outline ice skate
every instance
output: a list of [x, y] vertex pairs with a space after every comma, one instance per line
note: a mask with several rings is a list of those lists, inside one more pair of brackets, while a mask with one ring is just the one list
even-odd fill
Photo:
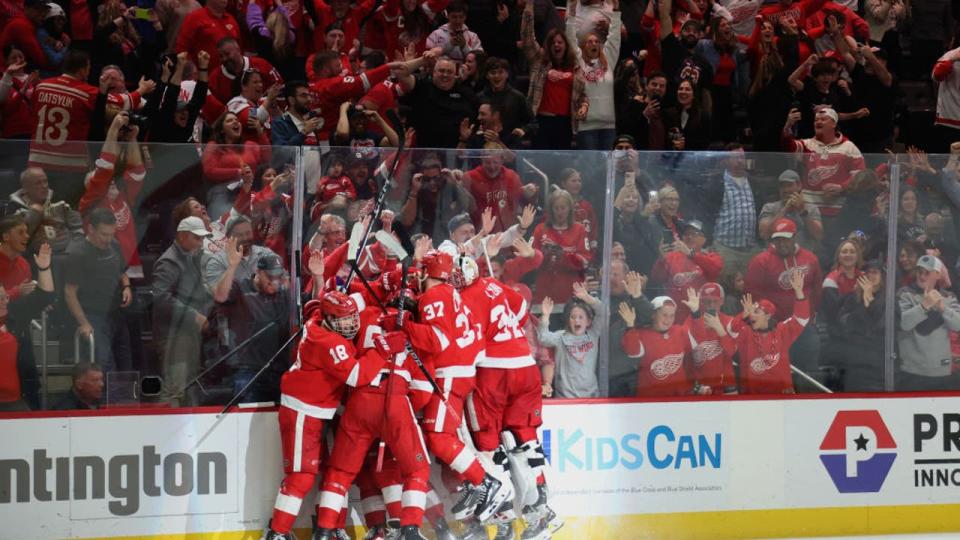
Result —
[[386, 540], [387, 534], [387, 530], [385, 525], [376, 525], [368, 530], [362, 540]]
[[461, 540], [460, 537], [453, 532], [445, 520], [441, 519], [432, 524], [437, 540]]
[[315, 528], [313, 533], [312, 540], [339, 540], [334, 529], [319, 528]]
[[495, 532], [494, 540], [512, 540], [515, 536], [514, 532], [513, 523], [512, 521], [510, 522], [497, 524], [496, 534]]
[[486, 528], [475, 519], [469, 519], [463, 522], [464, 528], [463, 532], [461, 536], [462, 540], [488, 540], [489, 538]]
[[503, 483], [487, 473], [483, 482], [476, 489], [481, 492], [482, 498], [476, 507], [475, 514], [478, 520], [483, 523], [490, 519], [497, 510], [506, 502], [512, 499], [514, 492], [512, 483]]
[[474, 486], [468, 482], [464, 482], [459, 489], [460, 495], [457, 501], [450, 510], [453, 517], [461, 522], [472, 515], [482, 498], [482, 495], [479, 490], [480, 486]]
[[548, 540], [552, 535], [549, 529], [549, 522], [546, 518], [546, 516], [542, 516], [533, 522], [527, 521], [527, 526], [521, 534], [521, 540]]
[[292, 532], [288, 533], [281, 533], [274, 530], [268, 527], [263, 536], [261, 536], [261, 540], [297, 540], [295, 536]]
[[418, 527], [414, 525], [402, 526], [400, 530], [399, 540], [428, 540], [421, 533]]
[[512, 522], [517, 519], [518, 516], [513, 508], [513, 501], [506, 501], [501, 506], [491, 519], [490, 519], [488, 524], [497, 525]]

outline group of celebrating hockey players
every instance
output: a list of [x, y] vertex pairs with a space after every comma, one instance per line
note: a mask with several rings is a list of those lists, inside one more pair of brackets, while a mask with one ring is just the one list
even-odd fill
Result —
[[[439, 539], [487, 539], [487, 525], [496, 525], [496, 538], [514, 538], [514, 523], [523, 519], [522, 539], [548, 539], [563, 523], [547, 505], [546, 457], [536, 432], [542, 421], [541, 377], [523, 330], [530, 307], [521, 294], [492, 277], [483, 277], [475, 260], [455, 250], [430, 250], [409, 269], [397, 263], [377, 276], [357, 272], [355, 280], [339, 291], [323, 268], [346, 249], [326, 260], [318, 253], [310, 256], [314, 298], [304, 305], [302, 335], [292, 367], [282, 376], [279, 418], [285, 472], [265, 540], [289, 540], [305, 496], [320, 476], [313, 540], [345, 539], [348, 492], [354, 481], [359, 489], [368, 538], [420, 539], [425, 515]], [[436, 462], [443, 469], [431, 479], [431, 465]], [[446, 517], [460, 522], [452, 528]]]

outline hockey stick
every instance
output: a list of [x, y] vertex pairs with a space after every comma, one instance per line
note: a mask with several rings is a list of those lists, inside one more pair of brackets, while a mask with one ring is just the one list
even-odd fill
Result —
[[[383, 435], [387, 428], [389, 413], [391, 402], [390, 401], [396, 366], [396, 357], [391, 363], [387, 381], [384, 409], [381, 427], [381, 436], [378, 449], [376, 467], [376, 472], [381, 472], [385, 455], [385, 450], [386, 444]], [[398, 306], [397, 326], [402, 328], [403, 319], [405, 314], [404, 303], [406, 292], [406, 287], [401, 287]], [[406, 275], [407, 269], [406, 264], [402, 264], [402, 275]], [[386, 309], [381, 305], [384, 315], [388, 315]], [[369, 285], [363, 278], [364, 282], [370, 291]]]
[[301, 328], [294, 333], [290, 337], [274, 354], [240, 391], [231, 399], [217, 416], [218, 419], [225, 415], [228, 411], [245, 393], [253, 384], [271, 365], [276, 358], [280, 356], [295, 339], [297, 339], [304, 330], [305, 324]]
[[[359, 258], [369, 240], [370, 232], [375, 222], [379, 219], [384, 207], [385, 198], [389, 187], [398, 167], [401, 155], [405, 149], [406, 140], [402, 139], [396, 151], [389, 175], [384, 177], [384, 183], [378, 194], [373, 211], [371, 215], [371, 219], [366, 228], [357, 251], [353, 253], [354, 258]], [[349, 286], [355, 274], [358, 273], [356, 268], [351, 268], [350, 272], [345, 282], [344, 291], [349, 290]]]
[[[277, 323], [271, 322], [265, 326], [239, 344], [200, 373], [183, 387], [177, 394], [182, 394], [194, 384], [199, 382], [203, 377], [220, 364], [240, 351], [253, 341], [257, 337], [268, 329]], [[202, 384], [200, 387], [203, 390]]]
[[833, 393], [833, 391], [828, 388], [824, 385], [806, 373], [795, 366], [791, 365], [790, 367], [793, 372], [797, 374], [811, 384], [816, 388], [826, 393]]

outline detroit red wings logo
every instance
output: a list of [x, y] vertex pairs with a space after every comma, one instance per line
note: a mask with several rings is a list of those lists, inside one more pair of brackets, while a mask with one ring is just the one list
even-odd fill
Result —
[[780, 360], [780, 352], [775, 353], [770, 353], [754, 359], [750, 363], [750, 369], [755, 374], [762, 374], [776, 366]]
[[839, 169], [839, 164], [832, 164], [834, 165], [819, 166], [809, 169], [807, 175], [807, 182], [812, 187], [818, 186], [825, 181], [836, 177]]
[[792, 290], [792, 286], [790, 283], [791, 277], [793, 273], [800, 272], [805, 278], [810, 268], [806, 265], [799, 265], [787, 269], [778, 276], [778, 284], [782, 290]]
[[684, 353], [678, 353], [676, 354], [670, 354], [658, 359], [651, 363], [650, 368], [651, 373], [657, 380], [663, 380], [677, 372], [682, 365]]
[[673, 275], [672, 280], [672, 284], [676, 287], [680, 288], [685, 287], [691, 284], [696, 280], [702, 277], [702, 270], [698, 269], [697, 270], [685, 272], [679, 272]]
[[715, 340], [711, 341], [701, 342], [693, 350], [692, 354], [694, 363], [697, 367], [701, 367], [707, 362], [719, 357], [722, 354], [723, 350], [719, 342]]

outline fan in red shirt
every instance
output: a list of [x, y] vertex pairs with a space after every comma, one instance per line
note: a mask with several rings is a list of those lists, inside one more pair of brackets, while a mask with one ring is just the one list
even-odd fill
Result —
[[91, 69], [89, 56], [85, 53], [71, 50], [63, 62], [64, 74], [44, 80], [38, 84], [33, 94], [31, 105], [36, 114], [28, 166], [60, 171], [83, 172], [88, 171], [88, 154], [85, 142], [88, 138], [93, 115], [97, 103], [98, 89], [86, 83]]
[[794, 393], [791, 370], [790, 347], [803, 331], [810, 319], [810, 304], [804, 292], [804, 277], [802, 273], [795, 272], [790, 275], [789, 282], [795, 297], [792, 315], [778, 325], [774, 320], [774, 314], [777, 310], [773, 303], [764, 299], [754, 304], [752, 295], [746, 293], [742, 302], [744, 309], [743, 316], [747, 324], [741, 323], [738, 329], [737, 345], [740, 361], [740, 393], [749, 394]]
[[516, 217], [527, 200], [533, 203], [539, 189], [534, 183], [522, 185], [517, 172], [504, 166], [504, 151], [502, 145], [486, 150], [481, 161], [481, 165], [465, 173], [463, 178], [475, 200], [476, 204], [470, 215], [475, 223], [480, 223], [482, 214], [487, 208], [491, 208], [497, 220], [493, 232], [506, 230], [518, 221]]
[[22, 400], [20, 378], [17, 359], [19, 346], [16, 337], [8, 331], [5, 325], [8, 313], [8, 306], [10, 299], [6, 291], [0, 286], [0, 411], [21, 410], [30, 410]]
[[0, 98], [0, 116], [3, 120], [0, 130], [0, 138], [11, 138], [24, 139], [30, 136], [35, 123], [34, 116], [30, 103], [35, 86], [36, 77], [26, 73], [26, 60], [20, 49], [12, 48], [6, 59], [6, 68], [3, 74], [3, 82], [0, 82], [0, 86], [9, 88], [5, 98]]
[[348, 49], [353, 46], [354, 40], [358, 39], [360, 34], [360, 24], [367, 15], [371, 13], [377, 4], [374, 0], [360, 0], [355, 8], [350, 6], [350, 0], [330, 0], [329, 4], [323, 0], [313, 0], [318, 19], [314, 33], [314, 50], [324, 50], [324, 30], [333, 23], [338, 22], [342, 24], [345, 44]]
[[638, 378], [637, 391], [639, 397], [659, 397], [689, 395], [693, 393], [709, 393], [709, 387], [695, 387], [694, 382], [693, 369], [688, 357], [691, 352], [690, 341], [685, 326], [675, 325], [676, 303], [669, 296], [658, 296], [651, 301], [654, 312], [652, 325], [648, 328], [633, 328], [636, 316], [633, 309], [625, 304], [620, 305], [620, 314], [629, 329], [624, 334], [621, 340], [621, 347], [628, 357], [638, 359]]
[[310, 84], [310, 88], [315, 96], [315, 104], [320, 107], [323, 120], [319, 133], [320, 141], [329, 141], [331, 133], [335, 130], [339, 115], [339, 106], [345, 101], [359, 98], [369, 91], [371, 86], [385, 80], [390, 74], [390, 68], [403, 63], [393, 63], [384, 65], [357, 76], [347, 75], [341, 75], [342, 65], [339, 53], [331, 51], [326, 51], [316, 55], [313, 63], [318, 80]]
[[359, 329], [359, 309], [356, 297], [333, 291], [325, 293], [321, 299], [308, 302], [304, 307], [304, 328], [295, 361], [281, 379], [281, 405], [278, 413], [284, 462], [284, 479], [279, 489], [270, 525], [271, 531], [279, 536], [289, 534], [299, 512], [303, 498], [311, 488], [319, 471], [323, 447], [322, 438], [324, 423], [332, 418], [340, 403], [347, 387], [357, 387], [369, 384], [380, 372], [385, 363], [382, 353], [376, 349], [370, 349], [360, 355], [352, 342]]
[[219, 67], [215, 68], [211, 65], [211, 71], [209, 75], [209, 90], [221, 103], [226, 103], [238, 93], [234, 88], [240, 84], [236, 81], [243, 73], [251, 69], [257, 71], [262, 75], [264, 88], [270, 88], [274, 86], [283, 84], [283, 78], [275, 67], [261, 57], [255, 57], [245, 56], [237, 40], [233, 37], [226, 37], [217, 42], [217, 48], [219, 60]]
[[564, 190], [556, 190], [548, 197], [545, 222], [537, 225], [533, 233], [533, 248], [543, 252], [544, 262], [538, 271], [534, 289], [534, 302], [542, 301], [543, 298], [549, 296], [557, 302], [566, 302], [571, 296], [574, 282], [585, 281], [585, 271], [591, 260], [588, 235], [584, 227], [573, 220], [573, 200], [570, 194]]
[[239, 40], [240, 36], [238, 23], [232, 15], [226, 12], [227, 0], [208, 0], [204, 7], [191, 12], [185, 17], [180, 27], [175, 46], [175, 52], [188, 52], [195, 62], [198, 51], [205, 50], [210, 56], [210, 69], [215, 70], [219, 68], [219, 62], [218, 45], [222, 39], [229, 37]]
[[[116, 230], [115, 235], [128, 266], [128, 272], [142, 272], [141, 264], [137, 247], [139, 241], [132, 209], [135, 205], [146, 173], [143, 163], [140, 147], [137, 142], [138, 127], [129, 127], [129, 114], [122, 112], [116, 115], [107, 134], [100, 156], [95, 163], [95, 169], [87, 174], [85, 181], [86, 190], [77, 209], [84, 215], [93, 208], [104, 207], [112, 211], [116, 219]], [[114, 181], [116, 162], [121, 149], [118, 137], [122, 137], [126, 152], [125, 169], [123, 173], [123, 189]]]
[[6, 291], [11, 300], [16, 300], [23, 294], [29, 294], [33, 289], [30, 265], [22, 255], [26, 251], [30, 238], [27, 225], [22, 216], [15, 215], [0, 219], [0, 284]]
[[782, 19], [787, 18], [791, 18], [799, 28], [804, 29], [808, 28], [807, 18], [816, 14], [823, 6], [827, 0], [803, 0], [799, 1], [787, 0], [779, 0], [777, 3], [765, 6], [760, 10], [759, 14], [766, 19], [776, 23]]
[[30, 63], [36, 68], [50, 68], [49, 63], [37, 37], [37, 30], [42, 24], [48, 9], [46, 0], [24, 0], [23, 5], [23, 13], [15, 16], [6, 23], [0, 35], [0, 51], [5, 50], [7, 46], [14, 46], [23, 52]]
[[[698, 313], [687, 319], [686, 325], [691, 347], [691, 355], [693, 362], [693, 375], [698, 383], [709, 388], [711, 394], [737, 394], [736, 379], [733, 366], [733, 359], [736, 352], [736, 334], [733, 329], [737, 322], [730, 316], [719, 311], [724, 301], [724, 289], [717, 283], [710, 282], [702, 285], [699, 290], [699, 305], [702, 316]], [[718, 321], [720, 328], [720, 332], [715, 328]], [[710, 317], [717, 319], [715, 323]]]
[[240, 79], [240, 93], [229, 101], [226, 105], [228, 111], [235, 113], [243, 126], [243, 140], [258, 143], [269, 140], [270, 124], [272, 113], [280, 87], [276, 86], [266, 89], [264, 75], [255, 70], [244, 71]]
[[[383, 50], [388, 58], [393, 58], [397, 52], [402, 52], [408, 44], [413, 43], [417, 52], [422, 53], [426, 48], [426, 40], [432, 30], [436, 16], [446, 8], [450, 0], [388, 0], [379, 7], [367, 27], [368, 32], [364, 44], [371, 48]], [[371, 38], [371, 33], [375, 34], [376, 43]]]
[[664, 252], [654, 265], [651, 272], [651, 280], [664, 285], [668, 295], [678, 303], [677, 322], [681, 324], [685, 322], [690, 313], [686, 306], [680, 303], [685, 296], [688, 288], [698, 288], [708, 281], [715, 281], [719, 276], [723, 268], [723, 259], [719, 254], [702, 250], [706, 240], [701, 221], [693, 220], [681, 224], [681, 240], [674, 242], [669, 251]]
[[774, 223], [770, 247], [765, 251], [757, 255], [750, 261], [745, 278], [745, 290], [756, 297], [770, 300], [776, 308], [776, 316], [783, 321], [794, 312], [794, 296], [791, 290], [791, 279], [794, 274], [804, 275], [805, 293], [814, 313], [818, 306], [823, 281], [818, 258], [811, 252], [799, 246], [796, 242], [796, 224], [788, 218], [781, 218]]

